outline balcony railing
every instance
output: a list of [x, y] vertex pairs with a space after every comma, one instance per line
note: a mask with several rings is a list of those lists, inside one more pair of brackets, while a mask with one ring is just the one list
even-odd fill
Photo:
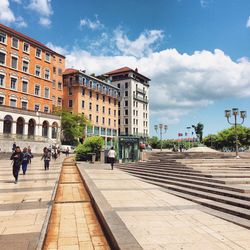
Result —
[[143, 102], [147, 104], [148, 102], [148, 100], [146, 96], [142, 97], [140, 97], [136, 94], [133, 94], [133, 98], [139, 101]]
[[138, 92], [144, 95], [146, 94], [146, 93], [145, 89], [142, 89], [137, 87], [136, 90], [136, 92]]

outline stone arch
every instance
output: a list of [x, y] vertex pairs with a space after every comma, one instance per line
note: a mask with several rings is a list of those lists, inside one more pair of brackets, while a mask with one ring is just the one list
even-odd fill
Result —
[[35, 120], [31, 118], [28, 122], [28, 136], [30, 137], [34, 137], [35, 135], [35, 128], [36, 124]]
[[51, 134], [52, 139], [56, 139], [57, 138], [58, 128], [58, 123], [57, 122], [53, 122], [52, 125], [52, 136]]
[[7, 114], [4, 118], [4, 122], [3, 131], [4, 134], [11, 134], [12, 130], [13, 120], [12, 116], [8, 115]]
[[44, 120], [46, 121], [43, 121], [42, 126], [42, 136], [44, 137], [48, 137], [49, 124], [48, 121]]
[[24, 133], [24, 129], [25, 121], [23, 117], [18, 117], [16, 124], [16, 134], [19, 135], [23, 135]]

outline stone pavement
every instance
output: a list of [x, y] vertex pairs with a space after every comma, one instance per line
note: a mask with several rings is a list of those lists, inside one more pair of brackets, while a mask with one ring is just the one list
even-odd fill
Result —
[[168, 193], [159, 187], [144, 182], [139, 179], [117, 169], [111, 171], [109, 165], [103, 164], [98, 164], [78, 163], [78, 167], [97, 207], [104, 219], [106, 226], [113, 236], [118, 245], [123, 249], [164, 249], [173, 250], [178, 249], [207, 250], [236, 249], [234, 250], [250, 249], [250, 230], [239, 226], [210, 214], [208, 209], [195, 203], [173, 195]]
[[20, 169], [19, 182], [14, 185], [14, 179], [12, 175], [12, 166], [10, 160], [0, 160], [0, 249], [17, 250], [36, 249], [40, 238], [42, 236], [43, 226], [45, 221], [50, 212], [49, 209], [53, 199], [53, 194], [59, 175], [61, 167], [61, 163], [64, 156], [59, 157], [56, 161], [52, 160], [51, 163], [50, 170], [45, 171], [43, 167], [43, 161], [38, 157], [33, 158], [31, 165], [28, 165], [28, 169], [25, 176]]

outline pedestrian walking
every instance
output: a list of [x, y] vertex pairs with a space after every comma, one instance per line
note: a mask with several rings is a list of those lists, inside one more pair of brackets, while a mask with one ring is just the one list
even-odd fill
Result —
[[69, 147], [67, 147], [66, 151], [65, 154], [66, 152], [66, 157], [69, 156]]
[[11, 154], [10, 160], [13, 160], [12, 171], [13, 169], [13, 175], [15, 179], [15, 185], [18, 181], [18, 177], [23, 158], [23, 152], [22, 154], [21, 150], [19, 146], [17, 146], [16, 145], [15, 150], [12, 155]]
[[25, 175], [27, 170], [27, 167], [31, 157], [30, 153], [29, 153], [27, 148], [25, 147], [23, 150], [23, 154], [22, 167], [23, 175]]
[[29, 162], [27, 163], [31, 164], [31, 158], [33, 158], [33, 155], [31, 151], [31, 147], [29, 145], [27, 151], [29, 153], [30, 157], [29, 158]]
[[44, 168], [45, 170], [49, 170], [49, 166], [51, 158], [51, 153], [48, 149], [48, 148], [45, 147], [43, 151], [44, 151], [43, 155], [41, 159], [42, 160], [44, 160]]
[[111, 165], [111, 170], [113, 170], [114, 165], [115, 161], [116, 153], [113, 147], [111, 147], [108, 153], [109, 160]]
[[16, 142], [14, 142], [12, 146], [12, 152], [14, 153], [16, 149], [17, 145], [16, 147]]

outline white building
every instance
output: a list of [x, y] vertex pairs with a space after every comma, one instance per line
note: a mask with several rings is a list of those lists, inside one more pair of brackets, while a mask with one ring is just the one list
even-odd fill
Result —
[[139, 73], [137, 69], [134, 70], [128, 67], [124, 67], [107, 73], [105, 75], [109, 80], [111, 84], [119, 88], [120, 92], [118, 107], [119, 107], [118, 114], [119, 119], [118, 122], [119, 130], [119, 135], [130, 135], [143, 137], [147, 137], [149, 134], [149, 83], [150, 79], [143, 75]]

